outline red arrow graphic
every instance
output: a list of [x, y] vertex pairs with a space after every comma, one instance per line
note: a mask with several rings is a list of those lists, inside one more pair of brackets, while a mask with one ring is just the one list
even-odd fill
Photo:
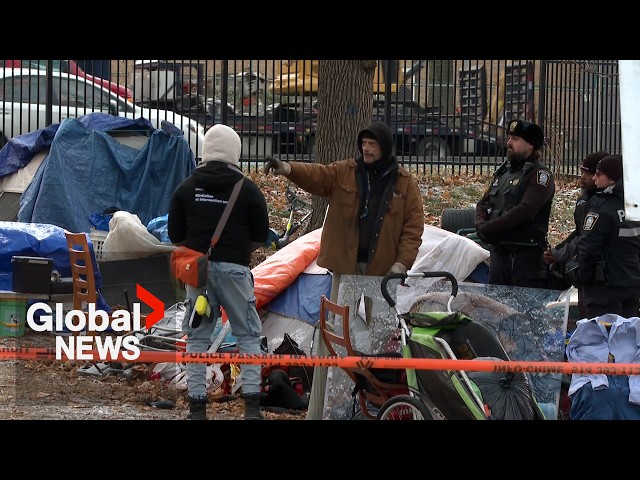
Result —
[[136, 295], [140, 300], [153, 309], [152, 313], [148, 314], [145, 321], [145, 327], [148, 329], [164, 317], [165, 310], [163, 302], [139, 284], [136, 284]]

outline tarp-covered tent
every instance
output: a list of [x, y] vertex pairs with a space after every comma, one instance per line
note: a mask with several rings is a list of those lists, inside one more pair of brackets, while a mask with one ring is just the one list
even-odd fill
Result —
[[139, 150], [118, 142], [107, 131], [88, 128], [80, 119], [68, 118], [61, 123], [51, 144], [49, 154], [37, 171], [21, 198], [18, 218], [19, 222], [49, 223], [77, 232], [81, 231], [88, 232], [91, 228], [90, 217], [95, 213], [113, 207], [136, 214], [144, 224], [159, 216], [166, 214], [173, 191], [196, 167], [193, 155], [181, 131], [167, 122], [163, 122], [163, 130], [153, 130], [144, 146]]
[[[44, 128], [11, 138], [8, 142], [0, 151], [0, 221], [17, 221], [20, 204], [20, 198], [34, 176], [40, 165], [49, 154], [49, 148], [61, 123], [56, 123]], [[82, 116], [78, 120], [88, 128], [110, 132], [118, 141], [139, 149], [145, 144], [149, 134], [153, 131], [152, 125], [145, 119], [141, 118], [134, 120], [99, 113]]]
[[[72, 231], [91, 231], [90, 216], [113, 207], [136, 214], [145, 223], [166, 213], [174, 188], [195, 169], [195, 160], [182, 131], [167, 122], [163, 122], [162, 129], [156, 131], [147, 119], [128, 119], [101, 113], [92, 113], [76, 119], [68, 119], [40, 130], [13, 138], [0, 151], [0, 197], [4, 211], [10, 216], [17, 193], [21, 195], [17, 221], [54, 224]], [[1, 220], [14, 220], [4, 214]]]
[[[41, 130], [13, 138], [0, 151], [0, 195], [3, 185], [9, 185], [14, 196], [21, 195], [17, 221], [0, 221], [0, 289], [12, 290], [12, 256], [25, 256], [54, 258], [54, 268], [64, 277], [71, 276], [64, 229], [76, 232], [91, 232], [91, 217], [111, 207], [136, 215], [145, 224], [167, 213], [171, 197], [178, 184], [195, 169], [195, 160], [182, 131], [169, 123], [163, 121], [163, 129], [157, 130], [145, 119], [132, 120], [101, 113], [94, 113], [75, 119], [69, 119]], [[95, 268], [97, 286], [103, 284], [99, 270]], [[7, 205], [1, 204], [4, 212]]]

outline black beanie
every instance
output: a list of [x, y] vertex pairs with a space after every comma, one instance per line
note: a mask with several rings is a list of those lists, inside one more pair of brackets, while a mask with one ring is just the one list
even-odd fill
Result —
[[595, 170], [604, 174], [610, 179], [617, 182], [622, 178], [622, 155], [608, 155], [600, 160]]
[[542, 128], [536, 124], [528, 121], [520, 120], [513, 120], [509, 122], [507, 133], [509, 135], [518, 136], [534, 146], [535, 149], [541, 149], [544, 143], [544, 136]]
[[581, 163], [580, 169], [588, 172], [595, 175], [597, 165], [599, 161], [605, 157], [610, 155], [608, 152], [602, 151], [591, 153], [584, 157]]

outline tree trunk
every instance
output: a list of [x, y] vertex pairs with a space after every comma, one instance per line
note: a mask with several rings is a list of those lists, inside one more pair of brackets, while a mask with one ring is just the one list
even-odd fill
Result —
[[[315, 142], [315, 162], [325, 164], [348, 158], [356, 158], [359, 154], [357, 143], [357, 134], [371, 122], [373, 95], [373, 77], [377, 60], [320, 60], [319, 64], [318, 77], [318, 121]], [[313, 213], [307, 228], [307, 233], [321, 227], [323, 223], [328, 200], [314, 195], [312, 199]]]

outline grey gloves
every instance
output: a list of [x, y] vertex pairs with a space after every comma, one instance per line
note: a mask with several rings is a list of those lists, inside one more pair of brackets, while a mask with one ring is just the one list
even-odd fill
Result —
[[287, 176], [291, 171], [291, 166], [286, 162], [281, 161], [276, 159], [272, 157], [267, 157], [263, 170], [265, 174], [268, 174], [271, 170], [274, 174]]
[[404, 274], [407, 272], [407, 267], [403, 264], [399, 262], [395, 262], [391, 267], [388, 273], [389, 274], [397, 273]]

